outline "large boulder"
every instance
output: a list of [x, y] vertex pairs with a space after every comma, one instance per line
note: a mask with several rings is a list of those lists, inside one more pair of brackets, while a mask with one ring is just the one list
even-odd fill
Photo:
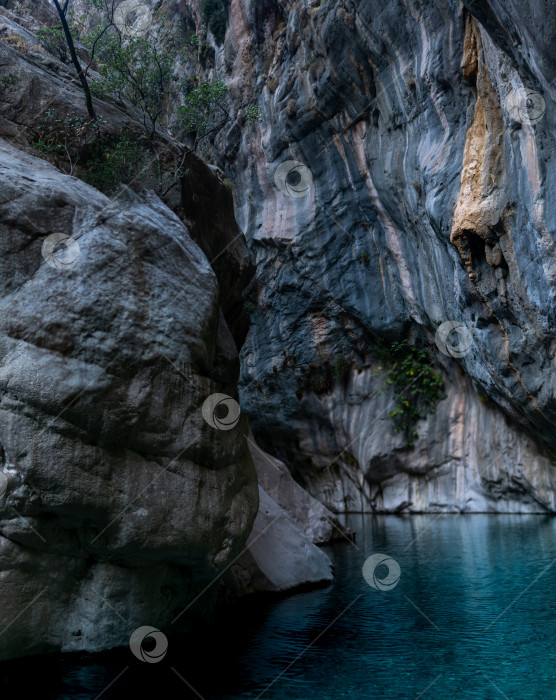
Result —
[[[96, 650], [127, 643], [132, 629], [147, 624], [170, 631], [173, 618], [239, 554], [250, 534], [258, 506], [257, 479], [245, 438], [247, 423], [242, 415], [233, 429], [221, 430], [202, 406], [216, 392], [237, 398], [238, 351], [219, 305], [220, 290], [214, 271], [182, 222], [155, 195], [137, 195], [127, 189], [114, 202], [89, 186], [0, 141], [0, 453], [2, 486], [0, 498], [0, 597], [7, 627], [0, 638], [0, 659], [51, 650]], [[217, 587], [213, 585], [188, 612], [202, 615], [211, 607]], [[61, 239], [53, 246], [53, 233]]]
[[230, 572], [226, 577], [226, 581], [231, 590], [237, 595], [255, 592], [280, 592], [304, 586], [330, 583], [333, 578], [331, 561], [325, 553], [311, 542], [298, 525], [282, 507], [259, 486], [259, 510], [248, 543], [248, 547], [231, 568]]
[[309, 540], [316, 544], [323, 544], [335, 539], [353, 540], [354, 534], [343, 526], [339, 521], [336, 515], [295, 481], [286, 465], [280, 460], [265, 452], [256, 442], [252, 432], [248, 438], [248, 442], [260, 485], [269, 497], [277, 503], [291, 518], [298, 526]]

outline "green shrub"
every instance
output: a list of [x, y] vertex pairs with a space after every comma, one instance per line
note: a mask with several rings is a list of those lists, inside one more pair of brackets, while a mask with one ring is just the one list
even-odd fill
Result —
[[[163, 37], [155, 37], [151, 35], [126, 37], [124, 42], [116, 32], [107, 31], [96, 45], [96, 60], [101, 79], [91, 84], [91, 91], [98, 97], [110, 96], [133, 105], [140, 111], [146, 131], [152, 137], [156, 130], [156, 125], [162, 114], [166, 99], [170, 96], [173, 65], [173, 57], [166, 46]], [[84, 42], [92, 52], [92, 35], [88, 41], [85, 37]]]
[[[90, 151], [86, 162], [80, 173], [81, 179], [108, 195], [114, 194], [121, 184], [128, 184], [138, 175], [147, 170], [152, 158], [149, 150], [148, 139], [128, 131], [124, 131], [118, 136], [102, 136]], [[144, 183], [145, 178], [141, 178]]]
[[260, 123], [263, 121], [264, 117], [262, 110], [257, 106], [249, 106], [244, 109], [244, 114], [247, 125], [252, 122], [256, 122]]
[[200, 42], [199, 37], [195, 34], [191, 34], [186, 37], [184, 44], [185, 51], [189, 54], [192, 54], [199, 50]]
[[2, 77], [1, 82], [2, 87], [8, 87], [17, 84], [20, 80], [20, 78], [16, 75], [10, 72], [9, 73]]
[[50, 53], [58, 58], [64, 63], [70, 63], [70, 58], [67, 43], [61, 24], [59, 24], [53, 27], [45, 27], [38, 29], [35, 33], [41, 45]]
[[[218, 131], [232, 118], [228, 97], [228, 89], [222, 81], [217, 80], [197, 82], [196, 73], [176, 84], [174, 69], [176, 61], [187, 66], [196, 53], [201, 64], [209, 48], [206, 44], [207, 27], [203, 29], [201, 37], [193, 34], [177, 36], [169, 22], [164, 26], [164, 17], [156, 14], [159, 3], [155, 9], [152, 26], [130, 32], [122, 28], [117, 16], [118, 4], [104, 0], [84, 0], [77, 13], [56, 3], [60, 22], [55, 26], [42, 29], [38, 34], [43, 46], [66, 62], [72, 59], [85, 94], [87, 109], [90, 119], [96, 119], [92, 95], [102, 99], [109, 97], [117, 101], [124, 110], [130, 105], [139, 111], [146, 133], [153, 142], [160, 127], [167, 129], [171, 124], [193, 135], [193, 147], [183, 145], [184, 154], [189, 150], [196, 150], [205, 137]], [[229, 0], [200, 0], [203, 19], [220, 44], [225, 36]], [[78, 40], [90, 54], [88, 63], [83, 69], [72, 51]], [[245, 107], [245, 122], [262, 121], [262, 115], [256, 106]], [[100, 76], [90, 82], [89, 70], [92, 66]], [[38, 148], [45, 148], [49, 145], [42, 143]], [[181, 107], [175, 111], [174, 106], [181, 103]]]
[[219, 131], [230, 118], [229, 105], [229, 94], [227, 86], [222, 80], [204, 81], [193, 87], [190, 79], [186, 79], [182, 85], [185, 94], [182, 105], [178, 106], [178, 125], [189, 133], [194, 135], [194, 149], [206, 137], [210, 134]]
[[37, 150], [50, 156], [51, 162], [66, 173], [73, 174], [76, 167], [81, 162], [84, 150], [88, 144], [94, 143], [99, 137], [101, 127], [107, 122], [102, 118], [92, 120], [82, 115], [72, 114], [62, 116], [55, 110], [51, 108], [45, 112], [43, 119], [38, 125], [36, 137], [31, 144]]
[[389, 344], [382, 338], [375, 349], [375, 357], [391, 366], [386, 370], [386, 384], [392, 385], [395, 393], [394, 402], [394, 409], [390, 414], [396, 432], [402, 431], [406, 435], [408, 447], [414, 447], [413, 439], [418, 434], [415, 428], [417, 422], [428, 414], [435, 412], [437, 403], [444, 398], [444, 383], [440, 375], [435, 373], [432, 365], [428, 359], [426, 350], [412, 345], [407, 340], [401, 341], [395, 341]]
[[334, 371], [336, 378], [338, 382], [343, 382], [349, 374], [350, 368], [350, 361], [343, 355], [338, 357], [335, 361], [334, 366]]
[[153, 188], [157, 193], [162, 194], [187, 173], [179, 168], [174, 172], [164, 172], [156, 156], [152, 142], [145, 134], [124, 130], [119, 135], [101, 133], [106, 123], [104, 119], [91, 120], [81, 115], [67, 115], [63, 117], [50, 108], [45, 114], [32, 145], [51, 162], [64, 172], [72, 174], [108, 195], [114, 194], [121, 184], [131, 184], [137, 180], [141, 186]]

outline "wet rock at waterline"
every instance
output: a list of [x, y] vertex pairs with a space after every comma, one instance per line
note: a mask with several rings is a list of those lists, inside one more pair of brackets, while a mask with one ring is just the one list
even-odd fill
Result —
[[335, 539], [345, 539], [350, 540], [351, 534], [339, 521], [337, 516], [319, 501], [311, 496], [300, 484], [295, 481], [284, 463], [267, 453], [258, 446], [252, 433], [248, 439], [251, 454], [257, 473], [259, 483], [266, 492], [294, 521], [310, 541], [316, 544], [323, 544]]
[[226, 577], [226, 583], [237, 596], [256, 591], [277, 592], [284, 591], [308, 584], [323, 584], [333, 581], [331, 562], [327, 555], [310, 541], [295, 521], [259, 486], [259, 495], [260, 507], [248, 543], [248, 548], [231, 567], [231, 571]]

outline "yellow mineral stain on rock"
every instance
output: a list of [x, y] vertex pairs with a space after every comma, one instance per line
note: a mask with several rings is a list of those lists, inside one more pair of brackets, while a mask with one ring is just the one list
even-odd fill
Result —
[[500, 223], [508, 201], [505, 183], [505, 162], [503, 148], [503, 120], [498, 96], [491, 86], [485, 69], [481, 64], [481, 38], [476, 24], [473, 18], [467, 17], [462, 68], [466, 79], [476, 79], [477, 97], [472, 124], [467, 132], [464, 150], [460, 193], [454, 214], [451, 236], [451, 242], [455, 245], [471, 276], [473, 272], [469, 236], [475, 234], [486, 242], [492, 239], [493, 227]]
[[[477, 246], [478, 239], [482, 239], [485, 257], [489, 265], [496, 267], [511, 249], [505, 244], [506, 219], [509, 203], [506, 182], [506, 164], [503, 147], [504, 126], [499, 97], [489, 82], [486, 68], [483, 64], [481, 36], [475, 20], [467, 16], [462, 67], [465, 78], [476, 81], [477, 97], [472, 124], [467, 132], [464, 150], [460, 193], [455, 210], [450, 240], [455, 246], [469, 273], [470, 281], [497, 322], [505, 339], [506, 364], [514, 371], [523, 390], [539, 413], [547, 418], [529, 391], [511, 359], [511, 350], [509, 337], [503, 322], [477, 286], [477, 275], [473, 268], [472, 245]], [[516, 267], [515, 259], [508, 258], [507, 262], [510, 268]], [[539, 175], [533, 175], [532, 192]], [[536, 166], [531, 172], [537, 173]]]

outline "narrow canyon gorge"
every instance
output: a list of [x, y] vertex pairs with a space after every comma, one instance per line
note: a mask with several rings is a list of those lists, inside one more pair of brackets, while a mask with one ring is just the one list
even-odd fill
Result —
[[[334, 546], [355, 547], [360, 533], [348, 516], [412, 518], [488, 514], [545, 517], [556, 515], [556, 51], [556, 11], [550, 0], [270, 0], [73, 0], [63, 8], [47, 0], [0, 0], [0, 305], [0, 593], [5, 627], [0, 632], [0, 662], [50, 653], [97, 652], [127, 646], [133, 628], [187, 636], [254, 594], [321, 590], [335, 580]], [[76, 46], [70, 45], [59, 19], [64, 12]], [[118, 24], [131, 1], [134, 25]], [[112, 12], [106, 33], [97, 32], [104, 12]], [[112, 31], [120, 42], [102, 47]]]

